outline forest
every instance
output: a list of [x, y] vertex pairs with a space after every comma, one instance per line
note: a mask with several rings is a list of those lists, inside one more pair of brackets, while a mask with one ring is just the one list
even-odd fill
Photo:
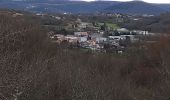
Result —
[[144, 18], [140, 16], [140, 17], [137, 18], [141, 19], [137, 21], [133, 20], [129, 20], [126, 24], [125, 22], [122, 26], [127, 28], [130, 29], [134, 29], [145, 30], [155, 33], [169, 33], [170, 21], [170, 13], [166, 12], [168, 13], [164, 13], [158, 16], [148, 17], [149, 18]]

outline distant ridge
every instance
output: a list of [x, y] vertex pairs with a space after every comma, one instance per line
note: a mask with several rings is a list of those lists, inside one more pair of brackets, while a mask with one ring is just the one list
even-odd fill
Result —
[[106, 12], [116, 12], [130, 14], [150, 14], [157, 15], [161, 13], [166, 12], [165, 10], [153, 4], [147, 3], [142, 1], [136, 0], [138, 1], [134, 0], [136, 1], [125, 2], [119, 3], [121, 4], [111, 6], [105, 9]]
[[170, 4], [153, 4], [144, 2], [140, 0], [137, 0], [129, 2], [108, 1], [95, 1], [91, 2], [79, 1], [61, 0], [16, 0], [18, 1], [10, 0], [0, 0], [0, 8], [8, 8], [12, 9], [28, 11], [35, 12], [43, 12], [56, 13], [60, 13], [67, 12], [75, 14], [76, 13], [92, 13], [101, 12], [108, 13], [106, 12], [114, 13], [133, 14], [143, 14], [158, 15], [165, 12], [170, 11]]

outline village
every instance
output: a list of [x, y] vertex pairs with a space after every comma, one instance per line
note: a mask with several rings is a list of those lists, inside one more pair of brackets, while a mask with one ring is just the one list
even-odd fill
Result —
[[53, 43], [61, 44], [63, 43], [67, 43], [69, 48], [81, 48], [90, 50], [95, 51], [106, 52], [106, 51], [119, 53], [123, 53], [123, 52], [129, 44], [134, 43], [138, 41], [140, 41], [140, 37], [145, 37], [150, 36], [155, 34], [151, 33], [147, 32], [149, 31], [137, 30], [129, 30], [125, 28], [121, 28], [116, 26], [115, 24], [97, 23], [93, 24], [95, 23], [82, 22], [79, 18], [78, 20], [78, 24], [76, 25], [70, 25], [74, 30], [72, 34], [62, 34], [58, 33], [56, 34], [52, 33], [51, 32], [50, 37]]

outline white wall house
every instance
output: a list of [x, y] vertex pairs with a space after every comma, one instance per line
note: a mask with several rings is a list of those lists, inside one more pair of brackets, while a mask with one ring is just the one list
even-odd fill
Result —
[[88, 36], [88, 33], [86, 32], [74, 32], [74, 35], [79, 37], [84, 36]]
[[101, 37], [97, 37], [96, 40], [97, 43], [101, 43], [107, 41], [107, 38]]
[[87, 41], [87, 37], [79, 37], [78, 41], [81, 42], [86, 42]]
[[117, 41], [121, 40], [125, 40], [127, 38], [123, 36], [108, 36], [109, 39], [117, 40]]

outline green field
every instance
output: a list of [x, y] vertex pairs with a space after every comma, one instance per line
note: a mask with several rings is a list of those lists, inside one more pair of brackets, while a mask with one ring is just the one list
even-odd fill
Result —
[[110, 23], [106, 23], [106, 26], [112, 29], [116, 29], [121, 28], [116, 24]]

